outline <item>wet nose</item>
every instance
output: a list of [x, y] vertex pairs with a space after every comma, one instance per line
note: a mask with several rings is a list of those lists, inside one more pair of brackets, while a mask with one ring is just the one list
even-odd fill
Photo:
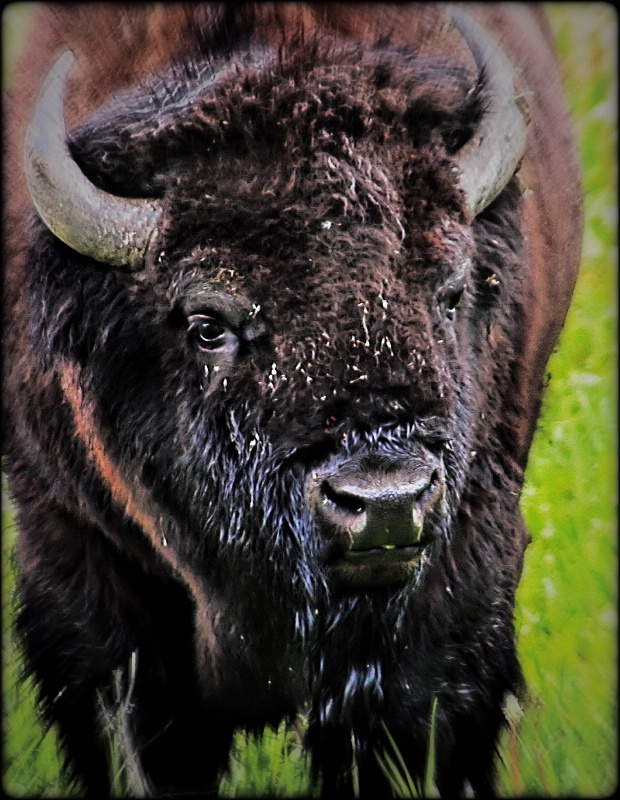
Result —
[[351, 464], [346, 462], [323, 476], [318, 488], [316, 504], [316, 513], [324, 527], [334, 533], [347, 534], [350, 551], [362, 551], [377, 548], [387, 550], [419, 544], [424, 537], [424, 521], [429, 512], [437, 506], [443, 496], [444, 488], [443, 472], [439, 463], [433, 458], [391, 470], [366, 469], [363, 464]]

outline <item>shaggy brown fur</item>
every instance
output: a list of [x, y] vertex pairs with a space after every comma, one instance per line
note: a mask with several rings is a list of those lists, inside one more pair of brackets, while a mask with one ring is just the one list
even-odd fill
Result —
[[[138, 653], [134, 708], [127, 722], [148, 783], [156, 792], [211, 790], [226, 765], [234, 728], [262, 729], [309, 707], [308, 747], [325, 792], [352, 792], [351, 764], [359, 765], [361, 791], [373, 797], [386, 790], [373, 754], [386, 723], [415, 777], [423, 773], [432, 701], [437, 697], [437, 782], [447, 796], [469, 781], [480, 795], [492, 789], [492, 763], [504, 694], [520, 688], [511, 612], [528, 535], [517, 504], [540, 403], [545, 365], [564, 321], [577, 269], [580, 228], [578, 175], [547, 28], [539, 11], [519, 4], [473, 8], [517, 65], [532, 119], [523, 164], [496, 200], [473, 220], [458, 184], [458, 155], [484, 117], [488, 100], [466, 47], [447, 22], [442, 7], [217, 4], [108, 6], [44, 6], [10, 88], [6, 142], [5, 447], [11, 486], [18, 506], [21, 609], [18, 626], [46, 715], [59, 723], [70, 765], [91, 792], [107, 792], [106, 760], [96, 722], [98, 693], [114, 706], [113, 673]], [[21, 170], [22, 141], [35, 96], [61, 42], [77, 53], [66, 108], [71, 154], [89, 180], [116, 196], [160, 198], [165, 212], [144, 268], [134, 274], [78, 254], [55, 238], [34, 215]], [[323, 485], [315, 477], [363, 463], [374, 478], [438, 459], [446, 496], [425, 516], [424, 529], [432, 544], [415, 570], [393, 585], [344, 587], [334, 579], [331, 534], [313, 500]], [[229, 347], [200, 348], [196, 315], [217, 317]], [[467, 285], [457, 309], [454, 282], [460, 274]]]

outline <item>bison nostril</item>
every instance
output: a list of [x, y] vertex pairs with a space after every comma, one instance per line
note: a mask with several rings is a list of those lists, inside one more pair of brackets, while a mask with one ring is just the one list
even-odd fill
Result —
[[338, 511], [353, 515], [360, 515], [364, 513], [366, 509], [364, 501], [354, 495], [336, 490], [330, 485], [328, 481], [324, 481], [321, 486], [321, 496], [323, 505], [331, 504]]

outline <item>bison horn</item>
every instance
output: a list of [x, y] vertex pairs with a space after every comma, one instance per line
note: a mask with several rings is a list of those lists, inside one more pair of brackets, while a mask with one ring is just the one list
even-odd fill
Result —
[[145, 199], [127, 199], [104, 192], [87, 179], [71, 156], [68, 148], [64, 120], [64, 94], [67, 77], [73, 63], [73, 54], [67, 50], [57, 61], [47, 77], [26, 135], [24, 157], [26, 179], [33, 202], [43, 222], [60, 240], [79, 253], [116, 266], [126, 265], [135, 270], [143, 268], [150, 241], [162, 216], [162, 205], [156, 201]]
[[488, 90], [489, 102], [482, 121], [473, 138], [460, 153], [458, 158], [461, 176], [459, 183], [464, 192], [471, 211], [475, 217], [496, 198], [514, 174], [524, 153], [528, 119], [524, 100], [516, 96], [514, 85], [514, 68], [499, 45], [477, 21], [460, 9], [451, 6], [447, 12], [473, 55], [480, 77], [484, 76]]

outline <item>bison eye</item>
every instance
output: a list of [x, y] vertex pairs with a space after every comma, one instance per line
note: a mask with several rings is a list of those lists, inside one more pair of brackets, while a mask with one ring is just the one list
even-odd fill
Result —
[[456, 308], [458, 308], [461, 303], [463, 296], [465, 287], [464, 286], [458, 289], [448, 291], [444, 297], [444, 305], [448, 319], [453, 319]]
[[444, 315], [450, 320], [454, 319], [456, 310], [462, 301], [467, 284], [466, 282], [467, 274], [466, 270], [463, 268], [453, 275], [442, 288], [439, 295], [439, 301], [440, 307]]
[[225, 325], [216, 318], [206, 315], [192, 315], [189, 319], [189, 326], [188, 330], [189, 334], [200, 350], [206, 352], [210, 352], [231, 349], [236, 343], [236, 335]]

